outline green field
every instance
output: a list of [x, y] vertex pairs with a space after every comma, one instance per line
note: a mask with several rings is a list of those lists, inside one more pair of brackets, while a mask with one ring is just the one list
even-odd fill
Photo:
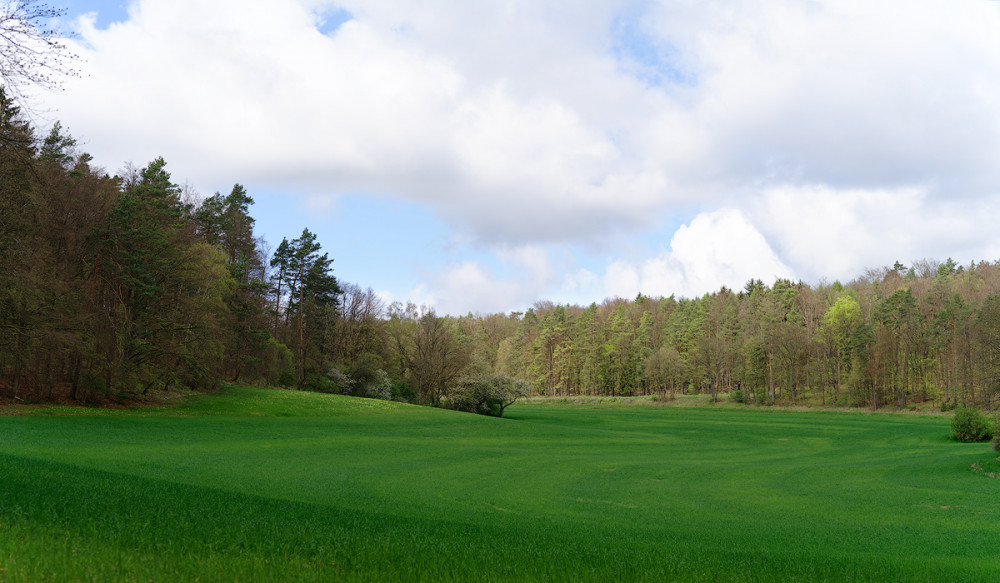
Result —
[[947, 417], [717, 408], [635, 407], [548, 403], [513, 406], [504, 420], [385, 402], [289, 391], [232, 388], [221, 395], [194, 397], [180, 407], [83, 415], [71, 408], [37, 410], [49, 415], [0, 416], [0, 581], [247, 581], [286, 580], [825, 581], [1000, 581], [1000, 481], [983, 474], [996, 471], [996, 455], [988, 445], [950, 442]]

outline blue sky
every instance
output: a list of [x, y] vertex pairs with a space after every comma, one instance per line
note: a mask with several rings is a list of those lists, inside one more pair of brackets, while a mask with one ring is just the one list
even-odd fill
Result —
[[112, 22], [122, 22], [127, 20], [127, 0], [89, 0], [81, 2], [53, 2], [52, 6], [66, 8], [68, 18], [72, 20], [86, 13], [91, 13], [95, 15], [98, 28], [107, 28]]
[[561, 1], [491, 2], [372, 0], [215, 0], [62, 1], [83, 76], [65, 81], [65, 92], [37, 94], [47, 124], [58, 118], [110, 172], [163, 155], [176, 181], [205, 196], [243, 183], [254, 198], [258, 230], [274, 246], [308, 228], [318, 234], [339, 279], [375, 289], [390, 301], [413, 301], [452, 314], [522, 310], [538, 300], [587, 303], [613, 296], [703, 294], [725, 285], [738, 288], [748, 279], [850, 280], [868, 268], [923, 259], [992, 260], [1000, 257], [1000, 243], [993, 235], [1000, 171], [1000, 54], [998, 2], [932, 0], [826, 1], [589, 0], [567, 10]]

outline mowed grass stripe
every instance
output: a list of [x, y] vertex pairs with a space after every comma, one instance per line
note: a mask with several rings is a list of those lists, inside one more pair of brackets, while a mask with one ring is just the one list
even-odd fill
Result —
[[823, 581], [993, 581], [1000, 572], [1000, 482], [969, 471], [970, 464], [988, 456], [989, 446], [951, 443], [946, 418], [725, 409], [514, 406], [505, 420], [338, 396], [255, 389], [234, 389], [226, 395], [201, 397], [181, 408], [114, 416], [0, 417], [0, 580], [192, 579], [209, 580], [590, 580]]

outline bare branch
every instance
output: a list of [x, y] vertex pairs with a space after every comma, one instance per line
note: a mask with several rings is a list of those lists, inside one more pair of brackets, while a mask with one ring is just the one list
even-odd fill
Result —
[[21, 97], [25, 87], [34, 85], [51, 90], [58, 90], [62, 88], [61, 77], [80, 75], [72, 64], [80, 58], [69, 51], [61, 35], [49, 25], [53, 20], [65, 15], [66, 10], [54, 8], [38, 0], [0, 0], [0, 80], [10, 94]]

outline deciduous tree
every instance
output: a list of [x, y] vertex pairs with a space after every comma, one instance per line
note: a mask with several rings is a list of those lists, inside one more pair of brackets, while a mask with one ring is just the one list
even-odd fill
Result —
[[72, 63], [78, 58], [68, 50], [59, 33], [48, 24], [66, 13], [66, 9], [54, 8], [37, 0], [0, 0], [0, 79], [8, 92], [18, 96], [22, 95], [25, 87], [35, 85], [50, 89], [60, 88], [62, 76], [77, 75]]

